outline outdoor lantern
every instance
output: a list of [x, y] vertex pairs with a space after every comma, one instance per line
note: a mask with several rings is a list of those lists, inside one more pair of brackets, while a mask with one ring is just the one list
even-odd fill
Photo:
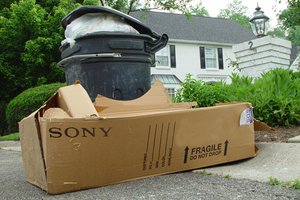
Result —
[[254, 34], [258, 37], [262, 37], [266, 35], [266, 31], [268, 23], [267, 22], [269, 21], [269, 17], [265, 16], [263, 11], [261, 11], [261, 9], [257, 4], [256, 10], [255, 8], [254, 16], [248, 21], [251, 23], [251, 27]]

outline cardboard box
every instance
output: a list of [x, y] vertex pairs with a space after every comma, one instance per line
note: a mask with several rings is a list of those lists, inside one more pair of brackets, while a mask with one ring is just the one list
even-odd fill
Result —
[[256, 153], [254, 139], [254, 131], [252, 109], [250, 103], [235, 103], [203, 108], [191, 109], [192, 103], [185, 103], [175, 104], [171, 102], [161, 83], [156, 83], [150, 91], [141, 98], [131, 101], [117, 101], [98, 96], [94, 104], [90, 101], [86, 92], [80, 84], [63, 87], [38, 110], [22, 120], [19, 124], [20, 130], [22, 153], [26, 180], [51, 194], [56, 194], [107, 185], [151, 176], [188, 170], [254, 157]]

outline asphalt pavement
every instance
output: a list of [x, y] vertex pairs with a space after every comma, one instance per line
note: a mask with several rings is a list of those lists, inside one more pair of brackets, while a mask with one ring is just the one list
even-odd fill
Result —
[[0, 142], [0, 199], [27, 199], [114, 199], [121, 199], [125, 200], [134, 199], [186, 199], [190, 200], [197, 199], [209, 200], [222, 199], [262, 200], [287, 199], [296, 199], [300, 200], [300, 190], [288, 189], [278, 186], [272, 186], [267, 183], [267, 178], [271, 176], [280, 180], [289, 181], [297, 178], [300, 179], [300, 156], [299, 158], [300, 143], [263, 143], [257, 144], [260, 150], [257, 157], [237, 162], [222, 165], [215, 167], [205, 168], [205, 172], [195, 171], [184, 172], [148, 178], [102, 187], [57, 195], [50, 195], [25, 180], [23, 173], [23, 167], [22, 158], [18, 142]]

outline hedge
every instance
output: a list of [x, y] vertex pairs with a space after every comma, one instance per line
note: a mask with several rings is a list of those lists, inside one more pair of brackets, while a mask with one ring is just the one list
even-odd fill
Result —
[[10, 101], [6, 109], [6, 118], [8, 126], [8, 131], [9, 133], [18, 131], [18, 122], [30, 114], [37, 109], [49, 98], [57, 91], [59, 87], [61, 87], [65, 85], [64, 83], [55, 83], [51, 84], [43, 85], [36, 87], [27, 89]]

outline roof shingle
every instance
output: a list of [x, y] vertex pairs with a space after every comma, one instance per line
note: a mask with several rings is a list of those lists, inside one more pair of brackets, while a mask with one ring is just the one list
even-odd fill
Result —
[[249, 40], [256, 38], [255, 37], [251, 30], [245, 28], [233, 21], [228, 19], [207, 17], [194, 16], [188, 19], [185, 15], [179, 14], [157, 12], [149, 11], [151, 12], [138, 11], [134, 11], [130, 15], [138, 19], [154, 31], [161, 34], [166, 33], [170, 39], [190, 40], [199, 41], [205, 41], [219, 43], [224, 43], [235, 44], [243, 42]]

